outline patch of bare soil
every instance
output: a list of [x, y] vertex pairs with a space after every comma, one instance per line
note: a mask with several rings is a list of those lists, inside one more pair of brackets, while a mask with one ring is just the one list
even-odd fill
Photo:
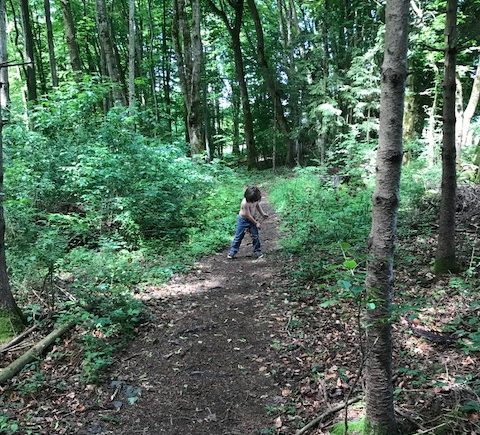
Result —
[[147, 328], [120, 354], [111, 372], [109, 381], [89, 399], [87, 419], [79, 422], [78, 434], [253, 434], [272, 426], [274, 420], [266, 414], [266, 405], [275, 401], [277, 388], [263, 364], [270, 352], [272, 325], [268, 321], [268, 305], [282, 266], [277, 257], [277, 240], [276, 219], [273, 215], [264, 225], [261, 231], [264, 259], [253, 258], [251, 241], [248, 234], [235, 260], [227, 260], [225, 251], [199, 262], [189, 274], [178, 276], [165, 286], [151, 288], [141, 295], [150, 308], [152, 318]]

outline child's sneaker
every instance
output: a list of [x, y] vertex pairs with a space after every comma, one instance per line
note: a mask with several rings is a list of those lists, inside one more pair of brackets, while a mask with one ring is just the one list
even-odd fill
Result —
[[264, 257], [263, 253], [259, 252], [255, 253], [254, 252], [254, 256], [257, 258], [255, 259], [260, 259]]
[[232, 255], [228, 254], [227, 257], [227, 259], [234, 259], [234, 255]]

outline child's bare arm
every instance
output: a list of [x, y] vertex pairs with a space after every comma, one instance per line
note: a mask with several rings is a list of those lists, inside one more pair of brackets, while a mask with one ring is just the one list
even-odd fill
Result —
[[261, 203], [257, 203], [256, 207], [259, 212], [260, 213], [262, 217], [267, 218], [268, 218], [269, 215], [266, 213], [264, 211], [260, 204]]

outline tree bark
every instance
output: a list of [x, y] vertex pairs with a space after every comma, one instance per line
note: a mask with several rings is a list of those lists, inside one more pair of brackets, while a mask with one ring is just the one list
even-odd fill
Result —
[[253, 128], [253, 120], [250, 107], [247, 84], [246, 84], [242, 51], [240, 39], [240, 34], [243, 17], [244, 5], [244, 0], [237, 0], [229, 2], [236, 14], [232, 25], [230, 22], [226, 12], [215, 5], [212, 0], [207, 0], [212, 11], [221, 18], [230, 34], [232, 41], [236, 76], [240, 92], [240, 97], [244, 118], [244, 132], [247, 151], [247, 164], [249, 169], [256, 167], [256, 151]]
[[238, 156], [240, 154], [240, 150], [239, 146], [240, 144], [239, 129], [239, 113], [240, 109], [239, 92], [238, 88], [232, 81], [232, 99], [233, 133], [233, 139], [232, 150], [233, 154]]
[[409, 0], [387, 0], [386, 9], [386, 24], [381, 90], [379, 146], [377, 154], [376, 173], [376, 185], [373, 198], [372, 228], [369, 239], [369, 256], [366, 283], [367, 301], [374, 304], [374, 308], [367, 311], [366, 368], [366, 417], [365, 432], [369, 434], [393, 435], [398, 433], [393, 405], [392, 358], [391, 317], [392, 303], [393, 262], [402, 157], [402, 138], [405, 85], [407, 70], [406, 64], [409, 4]]
[[456, 120], [455, 107], [456, 101], [455, 97], [456, 91], [456, 61], [457, 49], [456, 32], [457, 0], [447, 0], [447, 13], [445, 31], [445, 58], [443, 92], [443, 130], [442, 153], [442, 188], [439, 221], [439, 232], [437, 249], [434, 268], [437, 273], [443, 273], [456, 270], [455, 237], [456, 180], [456, 139], [455, 126]]
[[117, 60], [112, 42], [112, 37], [106, 11], [105, 0], [96, 0], [97, 20], [97, 25], [100, 43], [105, 56], [105, 60], [109, 77], [113, 83], [113, 93], [115, 101], [126, 107], [127, 101], [123, 88], [123, 84], [120, 72], [120, 66]]
[[82, 70], [82, 66], [80, 56], [78, 45], [76, 39], [75, 26], [72, 14], [69, 0], [61, 0], [61, 5], [64, 23], [65, 36], [69, 53], [70, 61], [72, 69], [76, 75]]
[[468, 104], [464, 111], [463, 115], [463, 119], [461, 140], [461, 144], [462, 148], [468, 145], [468, 135], [470, 128], [471, 120], [475, 112], [478, 102], [480, 98], [480, 59], [479, 57], [477, 67]]
[[[149, 45], [148, 49], [149, 61], [150, 87], [151, 85], [152, 98], [154, 106], [154, 110], [155, 116], [157, 121], [159, 121], [159, 112], [157, 96], [156, 89], [156, 76], [154, 66], [154, 56], [153, 58], [154, 50], [154, 29], [153, 25], [152, 4], [152, 0], [148, 0], [147, 3], [148, 23], [149, 31]], [[163, 30], [166, 31], [166, 29]]]
[[58, 80], [56, 60], [55, 54], [53, 34], [52, 24], [51, 19], [50, 4], [50, 0], [44, 0], [44, 4], [45, 18], [47, 30], [47, 40], [48, 44], [49, 60], [51, 76], [52, 83], [53, 87], [57, 87], [59, 83]]
[[172, 34], [178, 67], [180, 82], [184, 99], [186, 111], [186, 121], [188, 136], [192, 154], [197, 154], [205, 151], [204, 130], [202, 127], [203, 119], [203, 114], [201, 98], [201, 77], [202, 55], [202, 45], [200, 37], [200, 0], [192, 0], [192, 15], [191, 26], [189, 26], [186, 14], [184, 0], [174, 0], [174, 19], [172, 23]]
[[25, 69], [27, 82], [27, 98], [29, 101], [33, 101], [37, 100], [36, 68], [35, 67], [34, 49], [33, 36], [30, 18], [30, 14], [28, 0], [20, 0], [22, 23], [24, 37], [25, 59], [26, 65]]
[[170, 75], [170, 71], [171, 67], [170, 62], [170, 56], [168, 48], [167, 39], [167, 9], [166, 0], [164, 0], [163, 4], [162, 31], [162, 44], [163, 66], [163, 84], [165, 107], [167, 119], [167, 127], [170, 137], [172, 133], [172, 119], [171, 108]]
[[129, 101], [129, 106], [132, 111], [135, 107], [135, 83], [136, 45], [136, 35], [135, 12], [135, 0], [129, 0], [129, 34], [128, 41], [129, 55], [129, 74], [128, 79]]
[[[0, 64], [6, 64], [8, 61], [7, 40], [6, 25], [6, 0], [0, 0]], [[8, 114], [10, 103], [8, 69], [7, 67], [1, 68], [0, 66], [0, 110], [4, 111]], [[0, 120], [1, 123], [1, 117]]]
[[257, 55], [258, 63], [265, 81], [266, 86], [273, 102], [276, 121], [280, 130], [287, 141], [288, 146], [287, 157], [287, 164], [292, 165], [294, 160], [293, 157], [293, 151], [295, 148], [295, 144], [291, 137], [290, 128], [286, 119], [278, 88], [277, 82], [273, 73], [268, 64], [265, 52], [264, 34], [259, 14], [254, 0], [247, 0], [255, 26], [257, 38]]
[[[3, 134], [2, 99], [1, 101], [2, 94], [0, 89], [0, 309], [3, 309], [7, 311], [24, 322], [25, 320], [23, 315], [16, 303], [11, 290], [7, 269], [6, 258], [5, 235], [5, 223], [3, 202], [4, 200], [4, 175], [3, 152]], [[4, 68], [0, 67], [0, 71], [7, 68], [6, 65]], [[4, 86], [0, 83], [0, 88]]]

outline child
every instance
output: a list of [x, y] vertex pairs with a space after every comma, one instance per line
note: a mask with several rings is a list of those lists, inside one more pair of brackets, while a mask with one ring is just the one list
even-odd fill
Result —
[[237, 220], [237, 225], [235, 235], [227, 257], [227, 258], [232, 260], [239, 250], [242, 241], [246, 231], [250, 231], [253, 243], [254, 256], [257, 258], [262, 258], [261, 245], [258, 231], [261, 227], [261, 224], [255, 219], [253, 215], [256, 209], [260, 213], [263, 218], [268, 218], [268, 214], [265, 213], [259, 203], [261, 199], [261, 192], [257, 187], [253, 186], [247, 188], [244, 194], [244, 198], [241, 203], [239, 214]]

